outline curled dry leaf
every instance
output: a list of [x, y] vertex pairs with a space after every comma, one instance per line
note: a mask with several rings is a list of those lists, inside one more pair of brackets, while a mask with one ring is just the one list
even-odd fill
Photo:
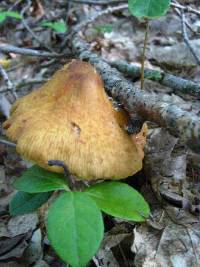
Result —
[[47, 169], [58, 172], [63, 172], [62, 168], [55, 166], [48, 166], [48, 160], [61, 160], [67, 165], [71, 173], [81, 178], [89, 180], [101, 178], [106, 179], [118, 179], [127, 177], [141, 170], [143, 157], [144, 157], [143, 148], [146, 138], [147, 127], [144, 125], [141, 133], [136, 136], [129, 135], [124, 129], [124, 125], [127, 121], [127, 114], [116, 111], [106, 95], [101, 77], [89, 63], [74, 60], [55, 73], [51, 80], [46, 83], [42, 87], [17, 101], [12, 108], [11, 117], [5, 122], [3, 126], [6, 131], [6, 135], [13, 141], [17, 142], [17, 151], [26, 158]]

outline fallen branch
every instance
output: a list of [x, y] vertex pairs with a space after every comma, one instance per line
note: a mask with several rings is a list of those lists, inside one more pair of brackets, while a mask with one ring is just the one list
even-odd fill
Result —
[[54, 58], [58, 57], [59, 58], [64, 56], [66, 55], [61, 54], [57, 54], [50, 52], [40, 51], [32, 49], [24, 48], [20, 48], [12, 45], [6, 44], [2, 44], [4, 45], [0, 45], [0, 51], [6, 53], [12, 53], [24, 55], [40, 57], [47, 57]]
[[72, 39], [72, 47], [76, 56], [93, 64], [101, 75], [104, 81], [107, 92], [113, 96], [113, 98], [117, 98], [124, 106], [130, 114], [136, 112], [146, 120], [154, 121], [160, 125], [166, 127], [173, 135], [177, 136], [185, 143], [190, 146], [193, 150], [200, 151], [200, 121], [198, 116], [193, 112], [186, 111], [177, 106], [177, 103], [173, 103], [173, 100], [171, 96], [152, 93], [149, 93], [143, 90], [133, 87], [131, 83], [125, 79], [119, 71], [113, 68], [105, 61], [99, 57], [95, 53], [91, 53], [88, 48], [88, 44], [77, 35]]
[[[158, 82], [162, 85], [172, 88], [174, 93], [181, 96], [186, 95], [190, 95], [195, 97], [196, 98], [200, 98], [200, 84], [194, 82], [189, 80], [183, 79], [183, 78], [160, 71], [148, 69], [145, 69], [144, 77], [147, 79]], [[141, 68], [137, 66], [132, 65], [125, 61], [117, 61], [115, 62], [108, 62], [110, 65], [116, 68], [121, 72], [131, 78], [134, 79], [140, 78], [141, 74]]]

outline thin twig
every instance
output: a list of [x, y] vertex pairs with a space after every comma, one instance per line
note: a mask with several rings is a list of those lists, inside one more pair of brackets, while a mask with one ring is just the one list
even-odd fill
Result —
[[1, 64], [0, 65], [0, 73], [3, 79], [4, 80], [9, 91], [11, 91], [13, 96], [14, 96], [15, 100], [18, 98], [16, 91], [16, 89], [14, 85], [9, 78], [6, 72]]
[[34, 49], [22, 48], [17, 47], [9, 44], [2, 44], [4, 45], [0, 45], [0, 51], [3, 52], [13, 53], [18, 54], [30, 56], [42, 57], [59, 58], [65, 56], [64, 54], [56, 54], [48, 52], [35, 50]]
[[89, 16], [87, 17], [89, 18], [87, 18], [81, 23], [76, 26], [73, 32], [73, 33], [77, 33], [78, 32], [83, 28], [87, 26], [89, 24], [93, 22], [99, 18], [99, 17], [107, 15], [127, 8], [129, 6], [126, 4], [122, 4], [124, 5], [120, 5], [115, 7], [109, 7], [105, 9], [104, 9], [100, 12], [93, 14], [95, 15]]
[[64, 47], [65, 47], [67, 43], [68, 43], [71, 38], [72, 40], [73, 35], [79, 32], [85, 27], [89, 24], [93, 22], [99, 18], [99, 17], [107, 15], [116, 11], [121, 11], [119, 10], [127, 9], [128, 5], [126, 4], [122, 5], [121, 5], [114, 7], [109, 7], [105, 9], [101, 10], [103, 11], [98, 12], [93, 15], [88, 16], [84, 21], [74, 27], [72, 31], [64, 40], [61, 46]]
[[[185, 23], [188, 29], [195, 34], [197, 33], [192, 27], [188, 21], [185, 21]], [[179, 9], [175, 8], [174, 9], [175, 13], [181, 18], [181, 11]]]
[[146, 49], [148, 41], [149, 24], [149, 20], [147, 18], [146, 23], [146, 25], [145, 36], [143, 50], [142, 55], [141, 70], [141, 88], [143, 91], [144, 87], [144, 73], [145, 57]]
[[110, 0], [112, 1], [107, 0], [103, 1], [89, 0], [68, 0], [68, 2], [80, 4], [95, 5], [103, 6], [114, 5], [124, 3], [128, 2], [125, 0]]
[[48, 79], [40, 78], [42, 79], [30, 79], [26, 80], [28, 79], [23, 79], [18, 83], [16, 85], [16, 89], [18, 89], [25, 86], [39, 84], [44, 83], [48, 81]]
[[13, 10], [22, 0], [19, 0], [15, 1], [15, 3], [7, 10], [9, 11]]
[[[25, 80], [27, 79], [23, 79], [18, 83], [17, 83], [15, 87], [16, 87], [16, 91], [17, 91], [21, 88], [27, 86], [44, 83], [48, 81], [48, 79], [31, 79]], [[10, 92], [10, 89], [6, 88], [2, 88], [0, 91], [0, 94], [4, 94], [5, 93]]]
[[0, 139], [0, 144], [2, 144], [13, 147], [16, 147], [16, 144], [12, 142], [6, 140]]
[[32, 30], [26, 22], [26, 21], [24, 17], [25, 11], [26, 13], [31, 6], [31, 4], [30, 0], [28, 0], [28, 4], [22, 9], [21, 13], [22, 19], [22, 23], [23, 25], [26, 29], [39, 44], [43, 47], [55, 54], [58, 54], [54, 51], [48, 46], [44, 44]]
[[[171, 6], [174, 10], [177, 15], [181, 18], [181, 12], [182, 8], [181, 10], [180, 5], [178, 1], [174, 0], [174, 3], [171, 3]], [[186, 23], [187, 28], [195, 34], [197, 34], [197, 31], [194, 30], [191, 25], [186, 19], [185, 21], [185, 25]], [[178, 6], [180, 7], [177, 7]]]
[[181, 4], [176, 0], [172, 0], [173, 2], [172, 1], [171, 6], [181, 10], [196, 14], [196, 15], [200, 15], [200, 11], [189, 6], [186, 6]]
[[178, 3], [171, 3], [171, 7], [174, 7], [179, 9], [185, 11], [192, 13], [193, 13], [200, 16], [200, 11], [192, 8], [188, 6], [184, 6]]
[[196, 60], [197, 63], [200, 67], [200, 59], [197, 55], [194, 49], [190, 43], [187, 32], [186, 27], [186, 21], [184, 12], [182, 9], [181, 13], [181, 17], [182, 29], [183, 38], [185, 43], [189, 49], [193, 56]]

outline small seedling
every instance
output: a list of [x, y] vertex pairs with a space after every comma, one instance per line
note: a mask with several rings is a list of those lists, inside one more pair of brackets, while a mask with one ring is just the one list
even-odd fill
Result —
[[99, 33], [111, 33], [113, 30], [113, 25], [111, 24], [104, 24], [102, 25], [96, 25], [98, 26], [94, 27], [95, 31], [97, 31]]
[[128, 0], [128, 4], [130, 12], [133, 16], [140, 18], [142, 18], [145, 20], [146, 28], [144, 42], [142, 57], [141, 68], [141, 89], [145, 88], [144, 87], [144, 72], [145, 54], [148, 40], [149, 24], [149, 20], [152, 19], [158, 18], [164, 15], [168, 10], [170, 6], [170, 0]]
[[22, 18], [22, 17], [18, 12], [10, 11], [0, 11], [0, 23], [4, 22], [5, 21], [7, 17], [13, 18], [19, 20], [23, 19]]
[[43, 21], [41, 25], [41, 26], [46, 27], [52, 29], [58, 33], [66, 33], [68, 29], [66, 23], [64, 21], [52, 22], [47, 21]]

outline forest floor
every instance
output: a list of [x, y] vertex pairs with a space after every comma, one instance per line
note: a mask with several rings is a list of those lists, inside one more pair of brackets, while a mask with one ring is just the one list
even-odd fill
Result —
[[[126, 178], [126, 182], [141, 192], [150, 205], [151, 209], [151, 217], [143, 224], [120, 220], [105, 216], [105, 237], [101, 247], [95, 258], [88, 266], [115, 267], [160, 267], [196, 267], [200, 266], [200, 153], [194, 149], [195, 145], [188, 147], [179, 136], [175, 136], [162, 125], [156, 124], [147, 119], [149, 127], [148, 141], [146, 147], [144, 165], [143, 170], [132, 177]], [[71, 39], [66, 39], [76, 27], [95, 14], [102, 12], [108, 6], [89, 5], [62, 1], [30, 0], [28, 1], [1, 1], [0, 10], [17, 12], [22, 15], [24, 19], [17, 19], [10, 17], [0, 23], [0, 61], [12, 84], [9, 89], [5, 79], [0, 79], [0, 124], [0, 140], [6, 140], [2, 125], [9, 113], [11, 105], [14, 101], [13, 94], [14, 87], [19, 98], [36, 89], [50, 78], [54, 72], [75, 57], [72, 51]], [[26, 267], [30, 266], [39, 267], [59, 267], [66, 266], [56, 255], [52, 249], [47, 238], [44, 225], [38, 213], [12, 217], [9, 214], [9, 203], [16, 192], [12, 186], [13, 181], [31, 165], [17, 154], [14, 147], [0, 143], [0, 267]], [[89, 45], [90, 51], [94, 52], [107, 61], [119, 65], [122, 60], [139, 67], [141, 63], [142, 52], [145, 32], [145, 22], [131, 16], [127, 8], [99, 17], [81, 28], [78, 33]], [[151, 20], [145, 64], [145, 68], [156, 70], [192, 81], [200, 84], [200, 66], [183, 39], [181, 13], [180, 8], [172, 7], [168, 13], [162, 18]], [[196, 96], [175, 91], [171, 88], [150, 79], [145, 79], [144, 90], [149, 93], [154, 93], [163, 100], [171, 101], [189, 115], [200, 116], [199, 100]], [[184, 11], [188, 27], [186, 26], [189, 40], [198, 58], [200, 58], [200, 6], [199, 1], [191, 0], [181, 0], [178, 4], [191, 8], [199, 13]], [[7, 50], [3, 52], [1, 48], [3, 44], [24, 48], [28, 48], [39, 52], [44, 51], [51, 54], [51, 56], [25, 54]], [[41, 26], [44, 21], [55, 21], [64, 22], [67, 26], [66, 32], [60, 33], [50, 28]], [[127, 81], [140, 88], [140, 78], [136, 76], [132, 79], [126, 73]]]

